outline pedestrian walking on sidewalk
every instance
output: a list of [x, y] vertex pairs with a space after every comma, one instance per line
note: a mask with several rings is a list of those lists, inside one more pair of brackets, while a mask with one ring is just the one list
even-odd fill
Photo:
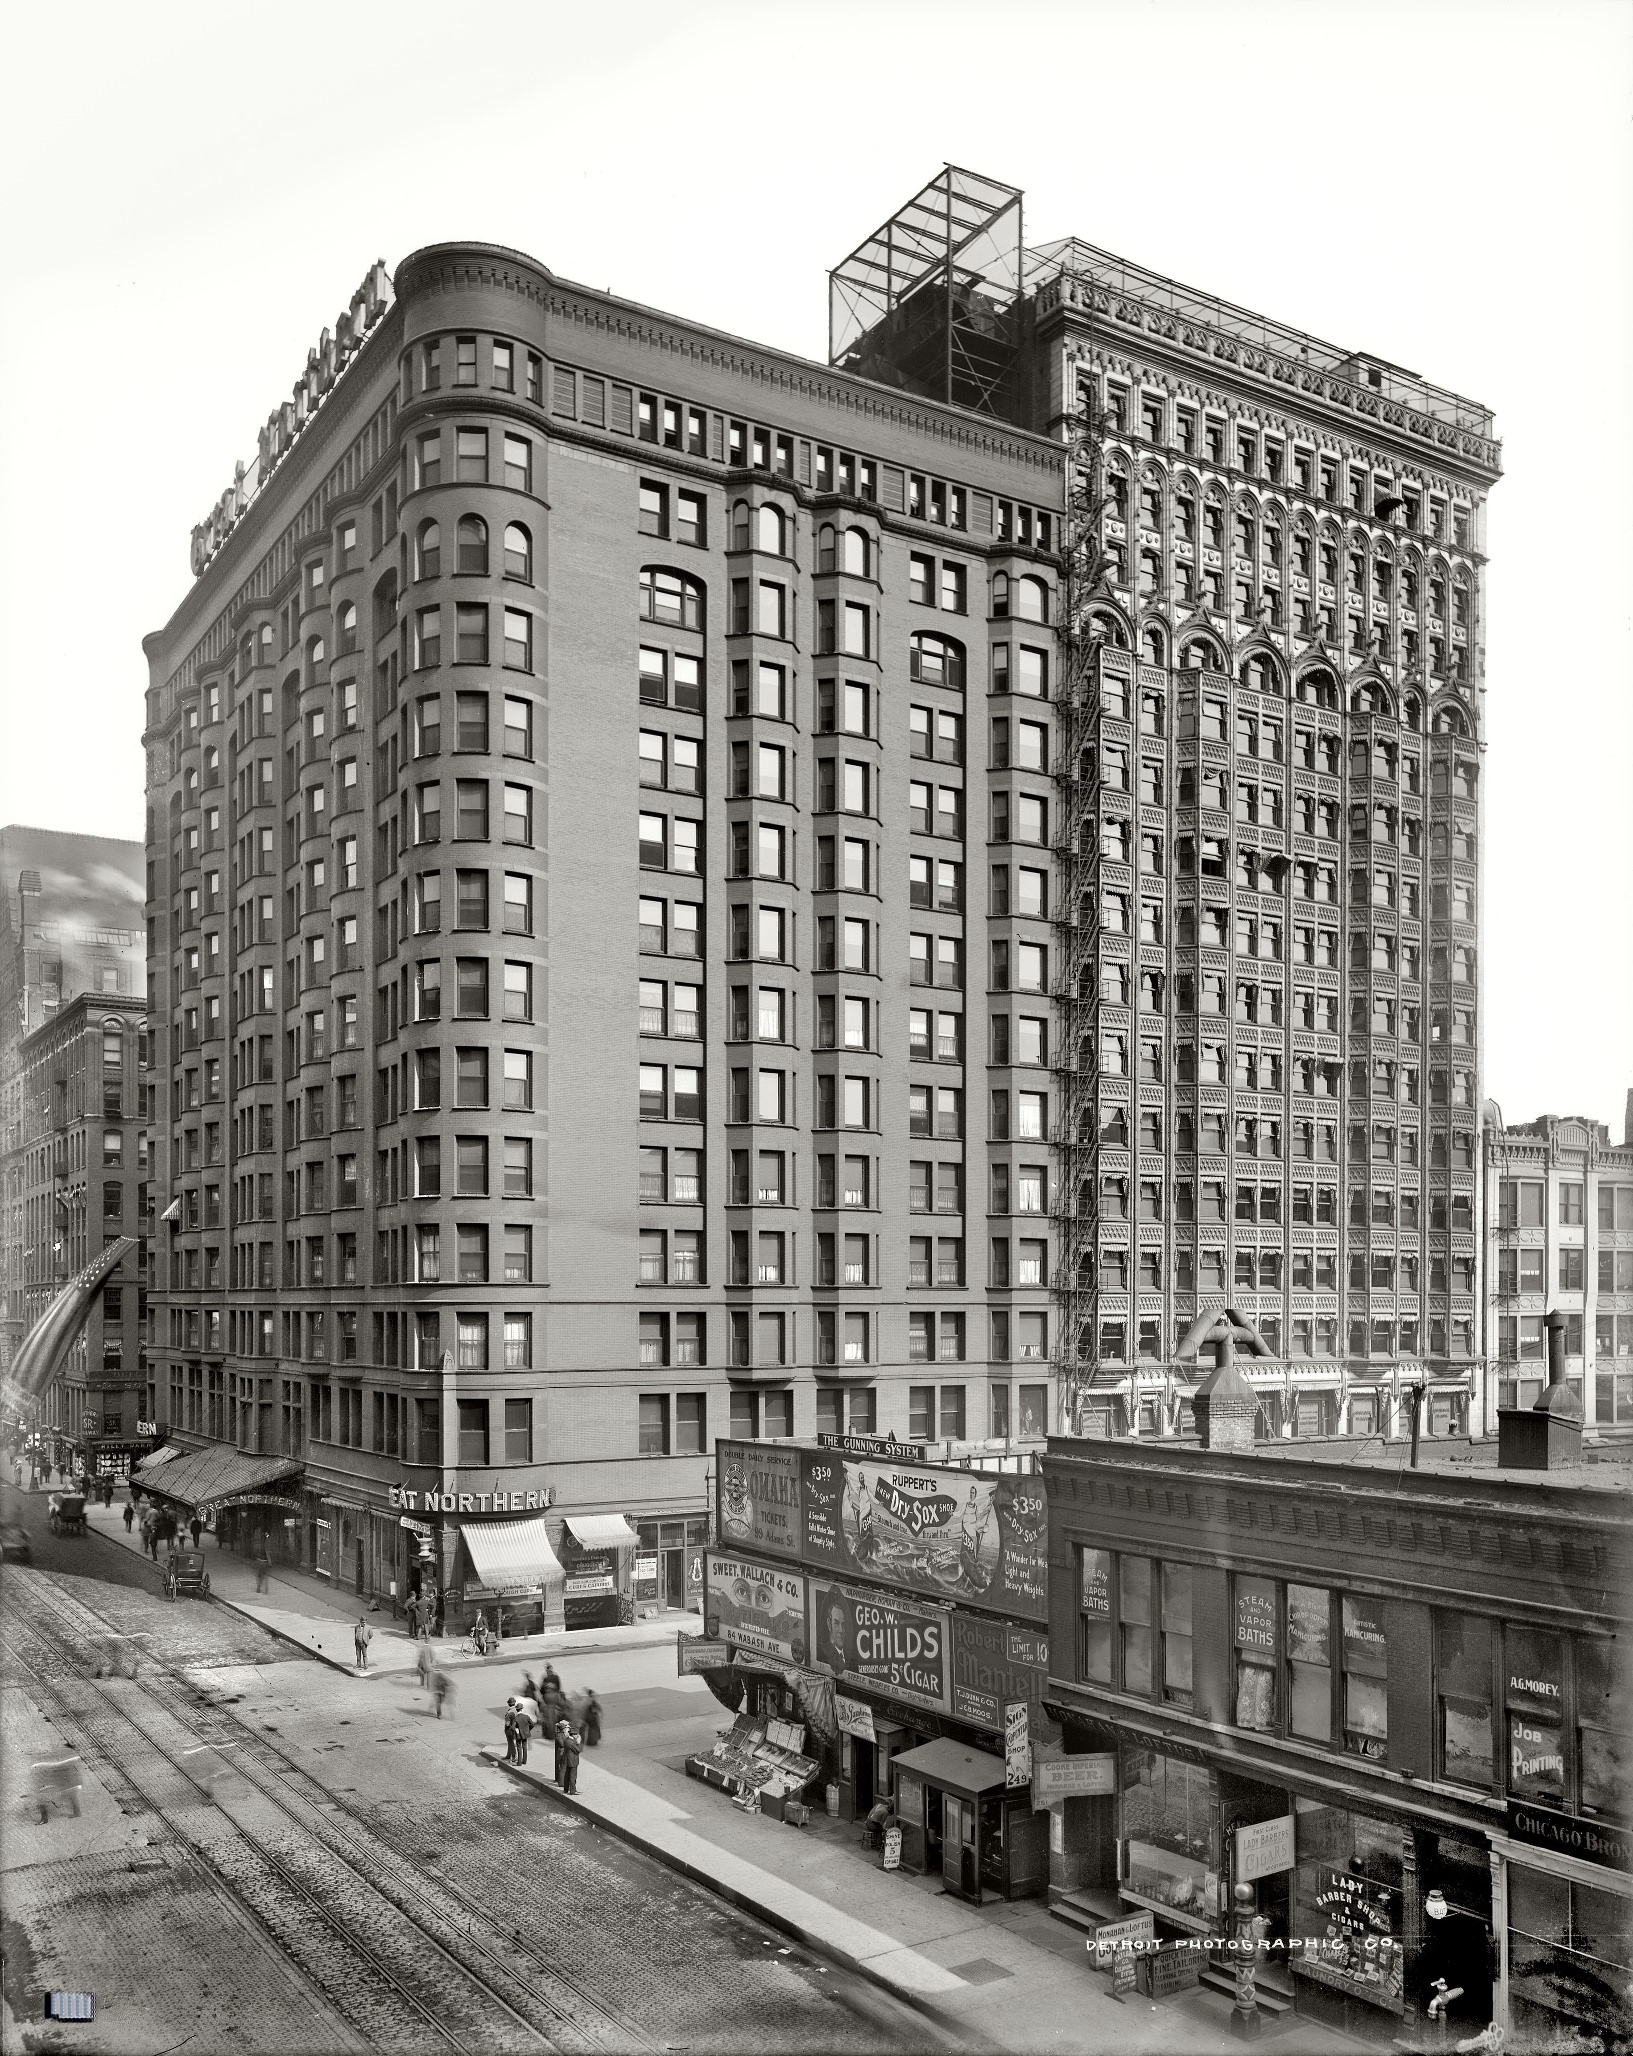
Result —
[[196, 1512], [189, 1524], [189, 1529], [194, 1549], [198, 1548], [203, 1525]]
[[417, 1639], [419, 1614], [419, 1598], [417, 1592], [410, 1594], [405, 1607], [405, 1611], [409, 1626], [410, 1639]]
[[433, 1666], [433, 1694], [436, 1710], [436, 1717], [441, 1720], [445, 1701], [451, 1706], [453, 1698], [453, 1689], [448, 1673], [439, 1666]]
[[356, 1651], [356, 1663], [359, 1671], [366, 1673], [368, 1668], [367, 1656], [369, 1644], [372, 1639], [372, 1632], [364, 1615], [360, 1615], [354, 1630], [354, 1640]]
[[256, 1589], [259, 1594], [267, 1591], [271, 1566], [264, 1539], [259, 1544], [255, 1560], [256, 1582]]
[[524, 1766], [528, 1760], [528, 1745], [533, 1724], [533, 1717], [529, 1703], [522, 1698], [513, 1700], [516, 1761]]
[[420, 1685], [429, 1693], [433, 1688], [434, 1659], [428, 1644], [422, 1643], [419, 1647], [416, 1664], [416, 1669]]
[[561, 1789], [568, 1795], [576, 1794], [578, 1769], [582, 1745], [581, 1737], [565, 1723], [566, 1731], [562, 1745], [565, 1776]]
[[127, 1501], [123, 1513], [123, 1521], [128, 1536], [132, 1530], [135, 1509], [131, 1503]]
[[105, 1509], [111, 1507], [113, 1496], [113, 1484], [111, 1478], [104, 1481], [102, 1497]]
[[516, 1702], [513, 1696], [507, 1699], [504, 1717], [504, 1729], [506, 1741], [506, 1760], [510, 1765], [519, 1762], [516, 1717]]
[[420, 1632], [423, 1640], [429, 1641], [436, 1632], [437, 1602], [435, 1587], [422, 1587], [421, 1596], [421, 1625]]
[[602, 1727], [602, 1709], [592, 1688], [588, 1692], [582, 1720], [583, 1741], [586, 1746], [593, 1747], [600, 1743]]
[[554, 1780], [559, 1788], [563, 1786], [565, 1771], [565, 1743], [569, 1729], [567, 1720], [563, 1717], [557, 1720], [554, 1732]]

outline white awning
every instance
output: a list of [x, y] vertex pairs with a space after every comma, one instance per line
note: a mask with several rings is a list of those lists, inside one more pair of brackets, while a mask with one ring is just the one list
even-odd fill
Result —
[[500, 1596], [523, 1596], [539, 1592], [545, 1586], [563, 1579], [564, 1571], [549, 1542], [545, 1521], [536, 1518], [517, 1521], [465, 1522], [460, 1531], [481, 1587]]
[[624, 1516], [613, 1514], [567, 1515], [565, 1524], [579, 1545], [586, 1550], [637, 1546], [639, 1537]]

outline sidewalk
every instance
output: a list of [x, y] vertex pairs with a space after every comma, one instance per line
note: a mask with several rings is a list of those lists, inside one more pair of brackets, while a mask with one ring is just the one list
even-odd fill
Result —
[[[1083, 1935], [1053, 1918], [1041, 1899], [973, 1905], [942, 1891], [940, 1879], [884, 1871], [880, 1859], [860, 1849], [860, 1827], [815, 1814], [804, 1830], [738, 1811], [723, 1793], [685, 1776], [680, 1755], [654, 1761], [625, 1746], [584, 1752], [575, 1795], [563, 1795], [553, 1783], [548, 1738], [540, 1737], [527, 1766], [506, 1766], [502, 1747], [486, 1745], [482, 1753], [512, 1776], [650, 1853], [812, 1949], [851, 1968], [926, 2014], [957, 2039], [987, 2049], [1021, 2052], [1112, 2048], [1151, 2056], [1231, 2050], [1228, 1998], [1202, 1990], [1154, 2003], [1136, 1995], [1113, 1999], [1109, 1977], [1090, 1968]], [[1266, 2016], [1262, 2040], [1303, 2056], [1358, 2049], [1362, 2044], [1290, 2014], [1277, 2023]], [[729, 1722], [721, 1708], [697, 1717], [697, 1746]]]
[[[211, 1596], [330, 1665], [357, 1676], [353, 1630], [361, 1614], [373, 1632], [368, 1675], [414, 1672], [418, 1659], [418, 1644], [410, 1637], [406, 1620], [394, 1620], [388, 1611], [370, 1612], [366, 1601], [332, 1588], [328, 1581], [287, 1566], [271, 1565], [266, 1593], [257, 1591], [255, 1566], [204, 1535], [202, 1545], [211, 1585]], [[431, 1643], [439, 1665], [460, 1670], [672, 1643], [677, 1631], [702, 1632], [701, 1616], [670, 1614], [651, 1620], [596, 1630], [507, 1636], [502, 1649], [485, 1658], [460, 1653], [458, 1636], [441, 1635]], [[143, 1556], [138, 1525], [125, 1532], [122, 1501], [116, 1498], [111, 1508], [97, 1502], [86, 1507], [92, 1533]]]

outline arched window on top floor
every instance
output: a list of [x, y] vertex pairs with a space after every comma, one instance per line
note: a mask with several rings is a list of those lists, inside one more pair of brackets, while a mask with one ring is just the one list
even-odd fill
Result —
[[994, 575], [992, 582], [992, 613], [995, 618], [1008, 618], [1011, 613], [1011, 579], [1006, 572], [999, 572]]
[[436, 520], [425, 520], [420, 523], [416, 536], [414, 576], [418, 580], [432, 579], [440, 576], [440, 529]]
[[306, 653], [308, 683], [312, 679], [318, 667], [327, 661], [326, 645], [322, 637], [313, 637], [307, 642]]
[[358, 644], [358, 611], [355, 603], [347, 601], [337, 612], [337, 654], [348, 654], [356, 651]]
[[1240, 683], [1258, 692], [1280, 695], [1282, 688], [1280, 671], [1267, 653], [1260, 651], [1249, 656], [1241, 666]]
[[1030, 575], [1024, 575], [1015, 580], [1014, 597], [1014, 611], [1018, 619], [1045, 622], [1049, 619], [1048, 602], [1048, 586], [1043, 579]]
[[1356, 685], [1351, 691], [1351, 712], [1358, 715], [1378, 715], [1386, 717], [1392, 716], [1393, 708], [1387, 690], [1376, 681], [1369, 681]]
[[459, 518], [456, 534], [456, 570], [462, 574], [485, 574], [488, 569], [488, 532], [486, 522], [479, 516], [468, 514]]
[[1188, 640], [1180, 651], [1180, 667], [1186, 669], [1201, 669], [1221, 672], [1224, 668], [1224, 660], [1218, 647], [1209, 637], [1197, 636]]
[[1337, 684], [1330, 672], [1320, 667], [1302, 673], [1296, 682], [1294, 696], [1301, 703], [1333, 711], [1338, 711], [1339, 699]]
[[373, 599], [374, 638], [378, 647], [395, 627], [397, 613], [397, 581], [395, 572], [388, 572], [375, 586]]
[[703, 585], [693, 577], [671, 570], [649, 566], [642, 568], [639, 578], [640, 615], [642, 619], [701, 631], [705, 621], [705, 598]]
[[1403, 726], [1414, 731], [1420, 730], [1422, 725], [1422, 707], [1420, 699], [1414, 694], [1407, 694], [1402, 702], [1401, 721]]
[[1166, 639], [1160, 626], [1152, 622], [1144, 629], [1142, 640], [1142, 653], [1144, 661], [1155, 666], [1162, 666], [1166, 660]]
[[756, 548], [760, 553], [781, 556], [785, 555], [786, 522], [783, 512], [774, 505], [767, 503], [758, 507], [755, 518]]
[[838, 568], [837, 555], [837, 531], [832, 523], [824, 523], [818, 531], [817, 544], [817, 569], [819, 573], [832, 573]]
[[733, 503], [731, 511], [731, 536], [730, 547], [734, 550], [747, 550], [750, 546], [752, 510], [748, 501], [741, 499]]
[[845, 531], [843, 567], [846, 574], [861, 577], [871, 577], [873, 572], [873, 540], [864, 529], [852, 526]]
[[504, 555], [504, 574], [507, 578], [530, 584], [533, 578], [532, 563], [532, 539], [529, 531], [523, 524], [511, 523], [505, 528], [503, 541]]
[[1433, 733], [1467, 738], [1469, 732], [1469, 726], [1462, 709], [1452, 704], [1446, 704], [1437, 709], [1433, 718]]
[[910, 637], [910, 678], [914, 682], [962, 690], [964, 683], [964, 651], [962, 645], [951, 638], [928, 632], [919, 632]]

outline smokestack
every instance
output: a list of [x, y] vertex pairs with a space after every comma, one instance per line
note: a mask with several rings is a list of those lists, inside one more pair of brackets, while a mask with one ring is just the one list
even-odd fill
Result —
[[1546, 1316], [1548, 1384], [1531, 1408], [1499, 1408], [1499, 1467], [1547, 1471], [1564, 1470], [1580, 1466], [1584, 1415], [1583, 1402], [1566, 1381], [1565, 1368], [1566, 1315], [1556, 1309]]

